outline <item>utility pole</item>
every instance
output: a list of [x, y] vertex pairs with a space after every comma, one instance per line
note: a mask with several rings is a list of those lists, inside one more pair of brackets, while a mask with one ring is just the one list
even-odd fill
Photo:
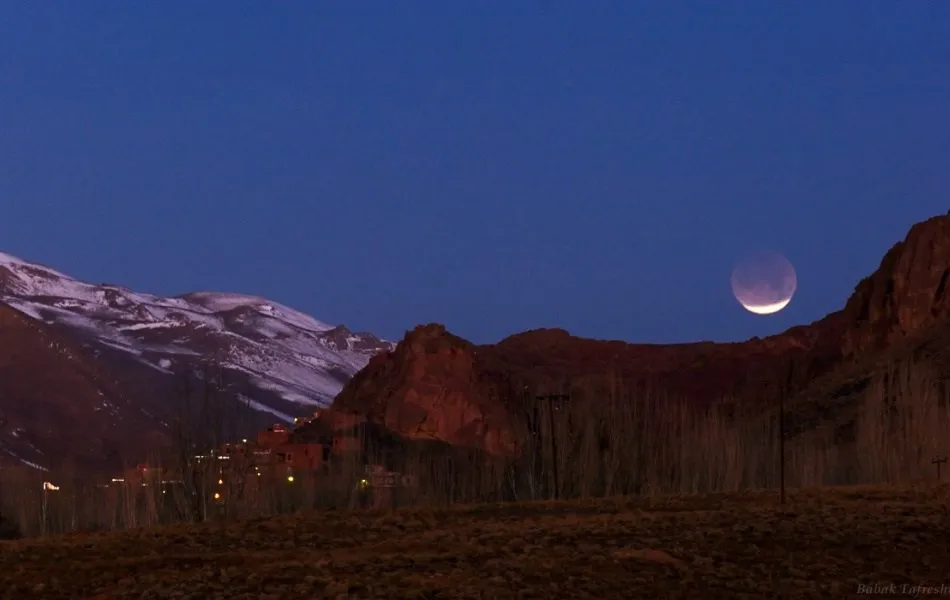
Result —
[[932, 464], [936, 464], [937, 476], [938, 482], [941, 478], [941, 465], [947, 462], [948, 458], [945, 456], [943, 457], [936, 457], [932, 460]]
[[537, 401], [548, 401], [548, 407], [549, 427], [551, 442], [551, 446], [553, 473], [554, 499], [558, 499], [559, 495], [558, 460], [556, 437], [556, 433], [553, 414], [555, 409], [559, 409], [562, 401], [566, 402], [570, 400], [570, 394], [548, 394], [536, 396]]

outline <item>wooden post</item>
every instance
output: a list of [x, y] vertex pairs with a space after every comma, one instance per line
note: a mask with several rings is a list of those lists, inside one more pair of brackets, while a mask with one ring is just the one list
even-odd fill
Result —
[[937, 476], [938, 482], [941, 478], [941, 465], [947, 462], [949, 458], [945, 457], [936, 457], [932, 460], [932, 464], [936, 464]]

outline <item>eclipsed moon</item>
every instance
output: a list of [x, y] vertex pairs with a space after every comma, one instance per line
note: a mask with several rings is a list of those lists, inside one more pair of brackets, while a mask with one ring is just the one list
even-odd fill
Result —
[[780, 253], [767, 251], [744, 258], [737, 263], [731, 274], [731, 288], [736, 300], [747, 310], [755, 314], [764, 315], [776, 313], [786, 307], [790, 302], [797, 288], [797, 276], [792, 263]]

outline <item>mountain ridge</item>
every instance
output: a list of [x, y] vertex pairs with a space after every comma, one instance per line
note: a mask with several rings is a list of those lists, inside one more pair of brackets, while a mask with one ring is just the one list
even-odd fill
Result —
[[[330, 325], [285, 305], [256, 295], [201, 291], [169, 296], [141, 293], [116, 284], [93, 284], [76, 279], [55, 269], [30, 262], [7, 253], [0, 253], [0, 303], [35, 324], [36, 328], [1, 329], [9, 355], [24, 337], [42, 330], [72, 345], [78, 364], [88, 363], [112, 375], [135, 414], [143, 412], [157, 430], [167, 428], [167, 405], [182, 377], [189, 377], [211, 364], [228, 383], [236, 404], [245, 404], [256, 414], [248, 419], [256, 426], [311, 413], [315, 407], [328, 405], [345, 382], [376, 353], [392, 349], [394, 344], [366, 332], [353, 332], [342, 325]], [[27, 411], [23, 404], [35, 401], [27, 389], [20, 385], [18, 395], [0, 399], [0, 409], [11, 414]], [[44, 376], [38, 361], [20, 376], [30, 381]], [[12, 437], [0, 424], [0, 449]], [[42, 449], [21, 459], [39, 464]], [[68, 368], [51, 357], [52, 371]], [[125, 416], [140, 429], [139, 417]], [[59, 407], [67, 413], [69, 406]]]

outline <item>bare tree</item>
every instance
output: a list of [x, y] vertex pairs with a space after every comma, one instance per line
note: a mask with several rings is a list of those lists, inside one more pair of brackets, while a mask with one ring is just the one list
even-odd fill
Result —
[[214, 504], [213, 490], [221, 478], [224, 460], [218, 451], [224, 443], [236, 441], [241, 433], [246, 433], [250, 404], [230, 385], [224, 368], [208, 361], [201, 364], [198, 370], [184, 372], [180, 377], [177, 390], [175, 412], [172, 425], [173, 446], [176, 457], [176, 464], [181, 480], [182, 502], [189, 519], [196, 522], [208, 519], [210, 509]]

